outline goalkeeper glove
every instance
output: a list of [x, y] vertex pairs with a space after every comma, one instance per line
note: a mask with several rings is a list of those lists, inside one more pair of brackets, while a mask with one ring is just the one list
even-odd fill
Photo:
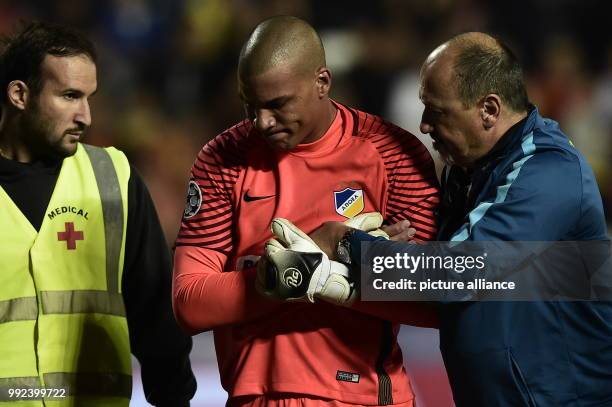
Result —
[[272, 298], [290, 301], [307, 301], [314, 303], [316, 298], [339, 305], [349, 306], [356, 297], [355, 282], [350, 278], [349, 269], [343, 264], [330, 260], [306, 234], [286, 219], [276, 218], [271, 223], [272, 231], [277, 238], [267, 242], [265, 248], [265, 258], [258, 263], [257, 285], [258, 291], [267, 296]]

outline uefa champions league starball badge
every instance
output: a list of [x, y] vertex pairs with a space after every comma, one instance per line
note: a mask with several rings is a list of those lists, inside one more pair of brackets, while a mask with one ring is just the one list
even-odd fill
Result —
[[186, 204], [184, 212], [184, 218], [190, 218], [196, 215], [201, 207], [202, 200], [202, 196], [201, 191], [199, 185], [193, 180], [189, 182], [188, 192], [186, 200]]

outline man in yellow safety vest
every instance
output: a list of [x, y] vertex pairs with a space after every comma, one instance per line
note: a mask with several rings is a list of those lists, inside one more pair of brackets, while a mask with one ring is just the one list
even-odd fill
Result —
[[2, 91], [0, 129], [0, 394], [0, 406], [13, 402], [21, 406], [128, 406], [131, 393], [131, 352], [140, 360], [145, 393], [149, 402], [158, 406], [187, 406], [197, 386], [188, 360], [192, 341], [180, 331], [172, 315], [170, 258], [154, 207], [145, 185], [120, 150], [90, 146], [80, 143], [91, 123], [90, 98], [96, 90], [96, 54], [92, 43], [74, 30], [46, 23], [30, 23], [8, 41], [0, 54], [0, 87]]

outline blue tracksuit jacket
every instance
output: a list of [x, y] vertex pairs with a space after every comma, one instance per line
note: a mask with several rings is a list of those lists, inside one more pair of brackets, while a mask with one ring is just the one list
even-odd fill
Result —
[[[577, 302], [489, 302], [448, 302], [440, 304], [440, 345], [457, 407], [594, 407], [612, 406], [612, 303], [587, 301]], [[444, 172], [442, 185], [443, 197], [440, 213], [439, 241], [608, 241], [601, 197], [593, 173], [582, 155], [574, 148], [555, 122], [541, 117], [534, 106], [527, 118], [518, 123], [504, 135], [489, 154], [477, 162], [470, 178], [457, 168]], [[360, 264], [361, 257], [360, 242], [378, 240], [362, 232], [356, 232], [350, 239], [353, 264]], [[421, 251], [414, 245], [399, 245], [399, 251], [416, 254]], [[378, 242], [391, 250], [399, 244]]]
[[[571, 407], [612, 406], [612, 304], [605, 302], [468, 302], [441, 304], [440, 344], [457, 407], [524, 406]], [[479, 162], [471, 176], [471, 186], [466, 202], [455, 199], [455, 208], [442, 206], [440, 240], [465, 241], [568, 241], [607, 240], [606, 224], [600, 194], [592, 171], [582, 155], [573, 147], [554, 121], [543, 118], [534, 107], [527, 118], [511, 128], [490, 153]], [[442, 187], [450, 186], [448, 178]]]

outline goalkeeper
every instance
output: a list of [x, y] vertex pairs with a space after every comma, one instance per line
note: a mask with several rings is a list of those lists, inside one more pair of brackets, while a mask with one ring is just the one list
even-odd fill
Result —
[[238, 65], [239, 92], [248, 117], [204, 145], [193, 165], [183, 222], [176, 242], [173, 296], [176, 319], [192, 334], [213, 329], [222, 385], [229, 395], [228, 406], [325, 405], [341, 406], [378, 405], [413, 406], [414, 397], [396, 337], [401, 323], [430, 325], [436, 322], [423, 305], [404, 304], [401, 308], [348, 300], [344, 308], [322, 301], [279, 302], [256, 293], [257, 260], [264, 252], [264, 243], [272, 237], [269, 225], [276, 216], [292, 219], [298, 227], [308, 233], [325, 221], [343, 221], [367, 212], [379, 211], [390, 224], [409, 220], [418, 240], [431, 240], [437, 231], [433, 212], [439, 201], [437, 182], [431, 157], [419, 139], [380, 118], [343, 105], [328, 98], [332, 75], [325, 63], [324, 51], [317, 33], [306, 22], [292, 17], [275, 17], [258, 25], [242, 49]]

